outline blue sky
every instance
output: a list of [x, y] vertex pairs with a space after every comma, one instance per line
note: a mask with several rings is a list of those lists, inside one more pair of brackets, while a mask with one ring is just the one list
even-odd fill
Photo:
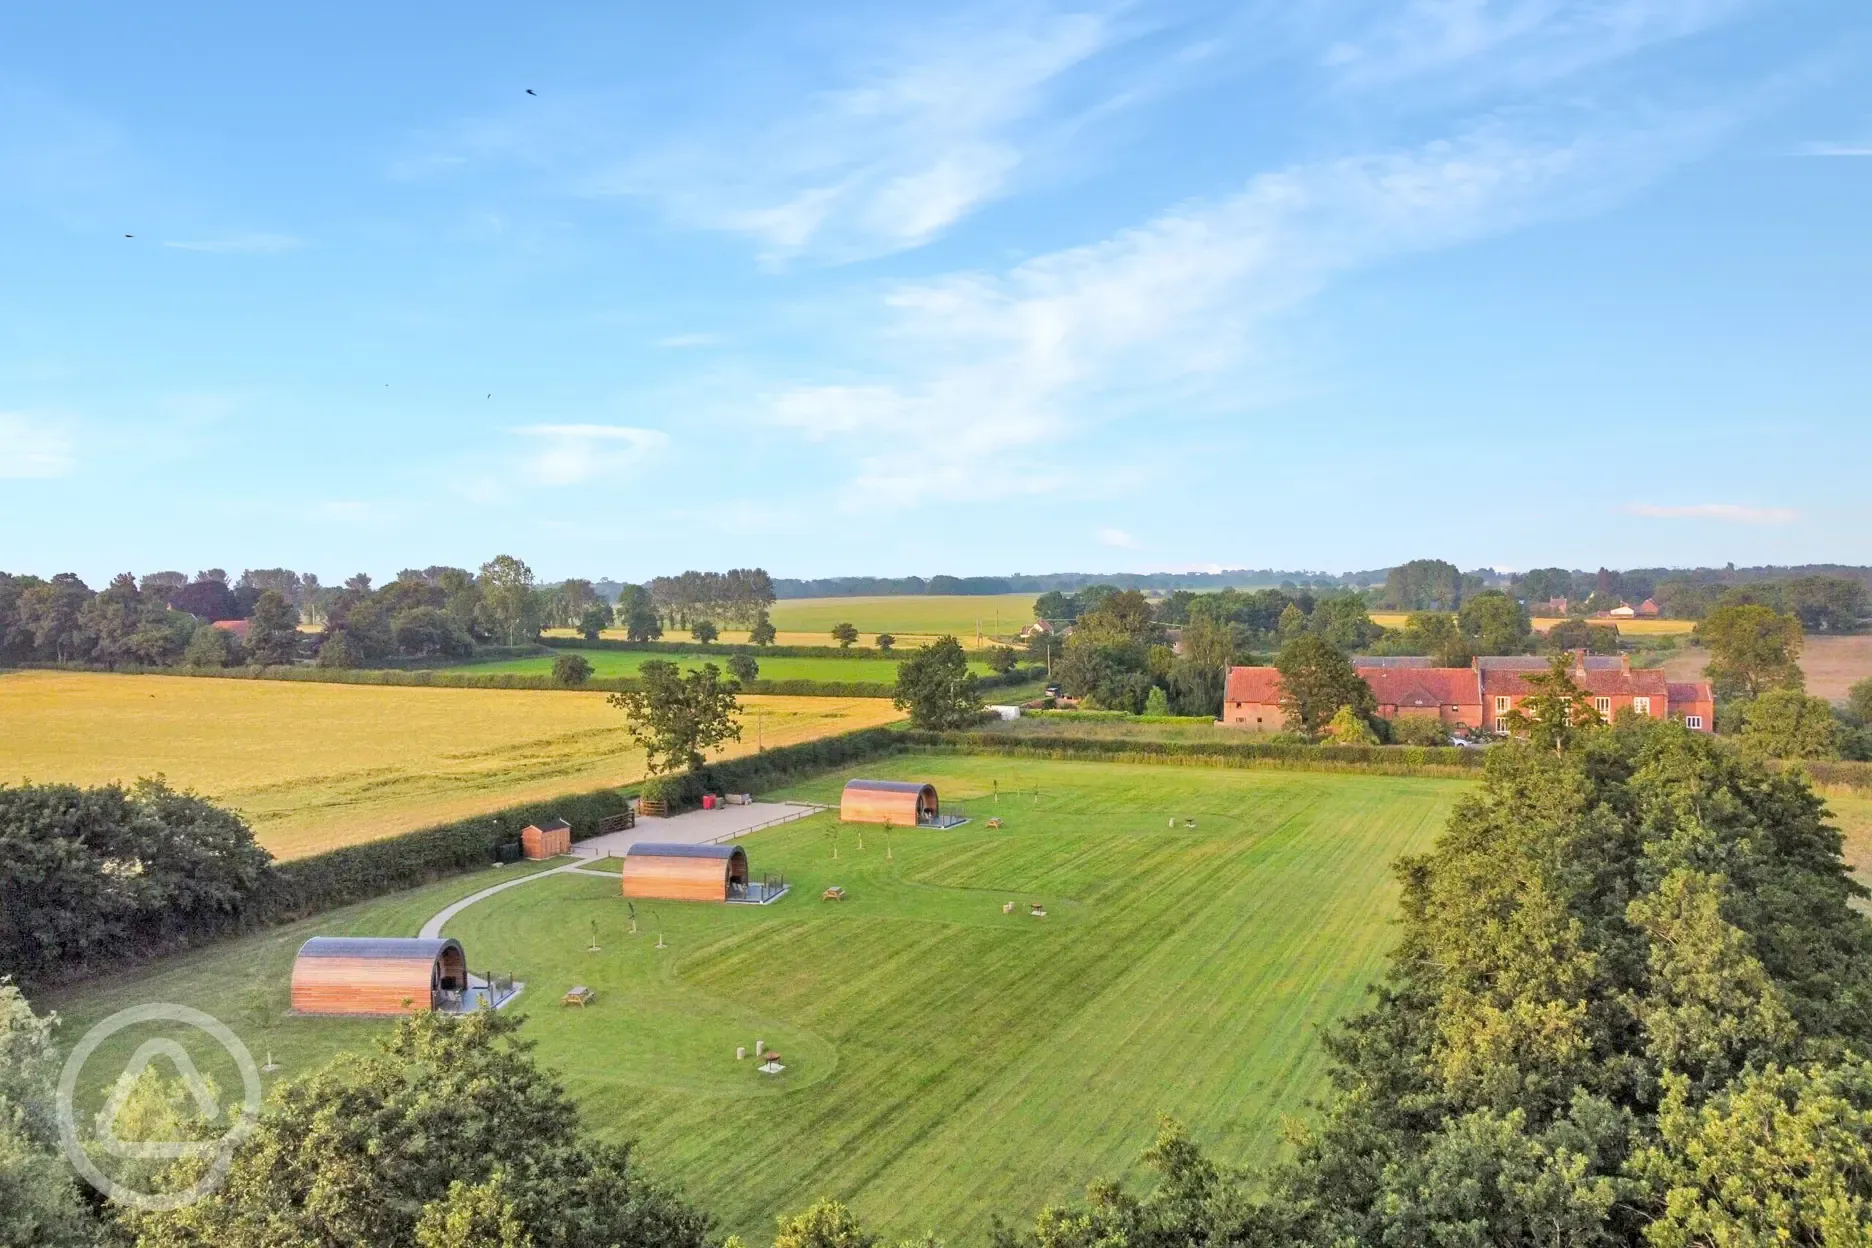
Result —
[[757, 563], [780, 575], [1255, 567], [1368, 568], [1420, 556], [1507, 567], [1872, 560], [1872, 10], [1851, 0], [1320, 0], [1302, 3], [1216, 4], [451, 6], [15, 5], [0, 20], [0, 568], [28, 572], [292, 565], [336, 577], [515, 552], [546, 576], [616, 576]]

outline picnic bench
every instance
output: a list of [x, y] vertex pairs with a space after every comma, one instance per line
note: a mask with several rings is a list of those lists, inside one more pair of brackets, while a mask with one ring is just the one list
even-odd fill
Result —
[[595, 992], [590, 988], [582, 985], [573, 987], [565, 993], [562, 999], [562, 1005], [577, 1005], [582, 1008], [595, 999]]
[[831, 901], [843, 901], [846, 897], [846, 891], [840, 886], [835, 885], [826, 888], [822, 894], [822, 900]]

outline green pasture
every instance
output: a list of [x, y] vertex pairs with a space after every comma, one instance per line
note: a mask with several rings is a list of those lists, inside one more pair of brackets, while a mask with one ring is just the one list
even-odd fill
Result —
[[[464, 664], [449, 668], [454, 673], [515, 673], [548, 675], [558, 654], [580, 653], [592, 664], [594, 676], [607, 678], [636, 676], [644, 662], [659, 659], [677, 662], [686, 671], [697, 670], [707, 662], [725, 671], [726, 655], [660, 654], [654, 652], [577, 649], [506, 660]], [[822, 657], [766, 657], [756, 654], [760, 680], [809, 680], [831, 682], [873, 682], [894, 684], [900, 660]], [[986, 675], [992, 670], [984, 662], [971, 664], [976, 673]]]
[[[1265, 1162], [1280, 1150], [1280, 1122], [1321, 1091], [1320, 1028], [1358, 1006], [1391, 941], [1395, 857], [1427, 846], [1464, 787], [1461, 782], [1272, 771], [910, 755], [862, 769], [869, 776], [929, 779], [973, 821], [953, 831], [843, 827], [829, 814], [753, 835], [746, 843], [755, 875], [784, 871], [794, 891], [770, 907], [640, 902], [635, 936], [615, 879], [571, 873], [515, 888], [465, 911], [451, 923], [474, 968], [512, 972], [529, 986], [511, 1007], [600, 1133], [640, 1141], [639, 1156], [736, 1231], [766, 1241], [774, 1215], [835, 1195], [892, 1239], [933, 1229], [955, 1243], [980, 1242], [994, 1212], [1017, 1220], [1105, 1175], [1138, 1181], [1137, 1160], [1161, 1111], [1183, 1118], [1200, 1140], [1231, 1162]], [[383, 1024], [283, 1017], [292, 952], [311, 933], [413, 935], [427, 915], [517, 868], [503, 868], [347, 909], [295, 926], [177, 957], [41, 1003], [61, 1010], [68, 1044], [104, 1014], [134, 1002], [175, 1001], [213, 1012], [293, 1074], [368, 1040]], [[89, 1104], [102, 1103], [102, 1081], [148, 1033], [124, 1033], [85, 1069]], [[787, 1071], [768, 1078], [733, 1053], [759, 1039], [781, 1052]], [[845, 775], [828, 775], [779, 795], [833, 801]], [[574, 983], [598, 992], [585, 1011], [558, 1004]], [[835, 882], [849, 892], [843, 903], [819, 900]], [[225, 1088], [232, 1069], [206, 1061]]]

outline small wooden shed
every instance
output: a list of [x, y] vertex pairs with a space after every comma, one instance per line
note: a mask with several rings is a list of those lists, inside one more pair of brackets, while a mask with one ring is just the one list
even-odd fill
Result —
[[938, 794], [933, 784], [901, 781], [853, 779], [843, 789], [840, 811], [841, 820], [848, 822], [890, 823], [902, 827], [913, 827], [936, 822], [939, 816]]
[[522, 852], [527, 859], [540, 860], [569, 853], [571, 844], [571, 826], [563, 819], [552, 819], [537, 825], [529, 825], [521, 831]]
[[391, 1015], [437, 1008], [444, 993], [460, 993], [469, 986], [464, 947], [454, 938], [313, 937], [301, 947], [292, 969], [291, 1006], [297, 1013], [340, 1015]]
[[698, 845], [646, 842], [636, 842], [627, 849], [622, 866], [622, 893], [628, 898], [725, 902], [733, 895], [745, 895], [748, 883], [748, 860], [744, 850], [738, 845]]

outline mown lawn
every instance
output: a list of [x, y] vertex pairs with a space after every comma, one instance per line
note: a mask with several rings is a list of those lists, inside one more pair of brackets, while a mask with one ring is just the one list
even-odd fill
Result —
[[[529, 801], [634, 781], [644, 775], [644, 759], [626, 735], [623, 715], [596, 692], [453, 689], [27, 671], [0, 675], [0, 783], [129, 781], [157, 773], [239, 809], [275, 856], [293, 857]], [[744, 737], [725, 757], [898, 719], [888, 700], [744, 696]]]
[[[901, 659], [875, 659], [819, 657], [768, 657], [756, 655], [759, 680], [809, 680], [831, 682], [870, 682], [894, 684]], [[594, 677], [635, 677], [644, 662], [655, 659], [677, 662], [684, 671], [695, 671], [708, 662], [725, 671], [727, 656], [582, 649], [568, 652], [581, 654], [592, 664]], [[457, 665], [448, 670], [461, 673], [511, 673], [550, 674], [556, 654], [543, 654], [523, 658]], [[992, 671], [985, 662], [971, 663], [972, 670], [984, 675]]]
[[[641, 1156], [735, 1230], [765, 1243], [775, 1215], [833, 1194], [893, 1238], [933, 1228], [955, 1243], [980, 1242], [995, 1211], [1017, 1220], [1105, 1174], [1140, 1179], [1135, 1162], [1162, 1111], [1184, 1119], [1203, 1142], [1234, 1162], [1266, 1161], [1278, 1152], [1280, 1120], [1320, 1091], [1319, 1029], [1358, 1005], [1392, 938], [1395, 856], [1427, 845], [1464, 787], [1461, 782], [1205, 768], [910, 756], [864, 769], [865, 774], [934, 780], [948, 805], [965, 803], [974, 821], [952, 831], [855, 829], [824, 815], [749, 838], [753, 872], [784, 871], [795, 891], [768, 908], [641, 903], [636, 937], [614, 881], [574, 873], [514, 889], [464, 912], [451, 925], [476, 967], [511, 971], [530, 985], [513, 1007], [600, 1132], [641, 1140]], [[312, 932], [413, 934], [428, 912], [487, 883], [479, 877], [367, 904], [289, 929], [177, 958], [114, 983], [56, 997], [72, 1038], [103, 1014], [132, 1002], [164, 999], [209, 1009], [295, 1072], [368, 1038], [381, 1025], [319, 1019], [260, 1021], [283, 1009], [293, 948]], [[758, 1039], [781, 1051], [789, 1070], [767, 1079], [733, 1054]], [[561, 1009], [558, 995], [577, 982], [599, 993], [587, 1011]], [[790, 796], [832, 800], [845, 776], [804, 783]], [[96, 1101], [112, 1050], [85, 1072]], [[849, 890], [842, 904], [818, 900], [832, 882]]]

